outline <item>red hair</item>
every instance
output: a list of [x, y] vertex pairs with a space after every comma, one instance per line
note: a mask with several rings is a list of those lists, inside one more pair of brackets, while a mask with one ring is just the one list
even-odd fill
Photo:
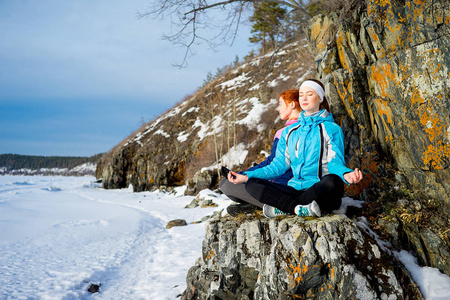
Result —
[[295, 102], [300, 108], [299, 101], [299, 90], [297, 89], [289, 89], [280, 94], [278, 98], [282, 97], [282, 98], [286, 104], [288, 104], [292, 102]]

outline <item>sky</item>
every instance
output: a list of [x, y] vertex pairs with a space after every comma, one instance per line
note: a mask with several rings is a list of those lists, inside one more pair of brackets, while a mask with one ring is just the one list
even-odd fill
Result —
[[232, 46], [224, 45], [213, 51], [204, 44], [195, 45], [195, 54], [188, 59], [188, 67], [180, 69], [174, 66], [183, 60], [185, 49], [161, 38], [165, 34], [169, 34], [172, 28], [170, 18], [138, 18], [138, 12], [145, 12], [151, 9], [152, 0], [93, 0], [0, 0], [0, 154], [9, 153], [29, 155], [58, 156], [89, 156], [108, 151], [146, 122], [153, 120], [200, 87], [209, 72], [214, 74], [217, 69], [233, 62], [237, 56], [241, 59], [250, 52], [253, 46], [248, 42], [249, 32], [248, 26], [243, 28]]

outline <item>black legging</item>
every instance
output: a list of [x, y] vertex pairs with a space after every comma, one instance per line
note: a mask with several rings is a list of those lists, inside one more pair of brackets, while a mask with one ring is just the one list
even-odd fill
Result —
[[339, 209], [342, 201], [342, 197], [344, 193], [344, 184], [342, 180], [338, 175], [330, 174], [325, 176], [318, 182], [306, 190], [297, 190], [292, 187], [271, 182], [267, 180], [255, 178], [250, 178], [245, 185], [246, 191], [252, 196], [261, 202], [275, 207], [286, 213], [295, 214], [294, 209], [298, 204], [306, 205], [315, 200], [318, 204], [322, 212], [329, 212], [333, 210]]

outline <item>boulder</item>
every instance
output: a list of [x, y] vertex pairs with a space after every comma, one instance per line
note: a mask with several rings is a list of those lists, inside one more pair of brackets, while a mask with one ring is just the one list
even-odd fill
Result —
[[206, 228], [206, 235], [203, 242], [202, 255], [188, 272], [187, 279], [187, 288], [183, 295], [183, 299], [422, 299], [419, 289], [413, 282], [410, 275], [385, 246], [380, 246], [377, 241], [364, 230], [354, 221], [344, 216], [330, 215], [322, 218], [310, 218], [288, 217], [273, 219], [241, 219], [225, 218], [215, 221], [210, 221]]
[[173, 227], [182, 226], [187, 226], [187, 222], [185, 220], [181, 219], [177, 219], [169, 221], [167, 225], [166, 224], [166, 229], [169, 229]]
[[206, 189], [210, 189], [217, 185], [218, 177], [217, 171], [213, 170], [206, 170], [202, 172], [197, 172], [192, 179], [189, 179], [187, 183], [187, 187], [185, 191], [185, 195], [195, 195], [200, 191]]

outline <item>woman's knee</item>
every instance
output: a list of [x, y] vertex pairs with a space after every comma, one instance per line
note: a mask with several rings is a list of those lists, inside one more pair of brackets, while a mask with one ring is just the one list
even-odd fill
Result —
[[232, 183], [227, 179], [223, 179], [219, 184], [219, 189], [225, 194], [232, 194], [234, 193], [236, 189], [236, 185]]
[[223, 190], [223, 187], [224, 189], [228, 181], [227, 179], [223, 179], [219, 184], [219, 189], [223, 191], [221, 192], [225, 192]]
[[342, 194], [343, 196], [344, 190], [344, 184], [341, 178], [337, 175], [333, 174], [329, 174], [329, 175], [324, 176], [321, 181], [321, 189], [323, 189], [330, 193], [338, 194]]
[[257, 182], [257, 179], [255, 178], [251, 178], [245, 183], [245, 187], [246, 191], [250, 193], [251, 195], [251, 190], [252, 192], [255, 188], [259, 189]]

